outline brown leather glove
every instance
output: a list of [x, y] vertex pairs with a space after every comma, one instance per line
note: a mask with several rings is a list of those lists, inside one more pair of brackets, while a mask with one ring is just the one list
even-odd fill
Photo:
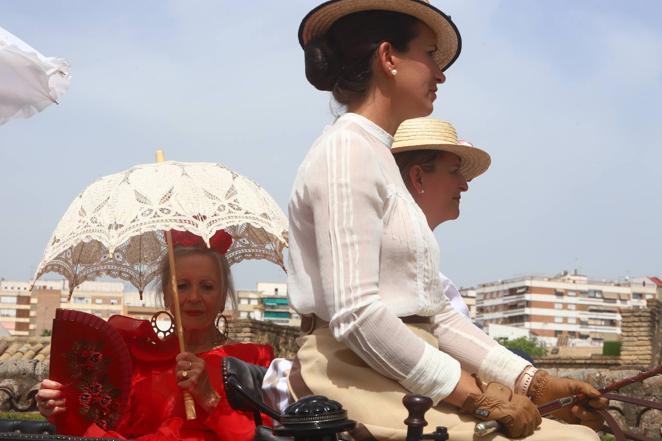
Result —
[[534, 376], [530, 385], [528, 394], [532, 401], [537, 405], [541, 405], [556, 399], [567, 396], [574, 395], [581, 393], [586, 395], [590, 400], [560, 409], [550, 414], [554, 418], [573, 424], [581, 424], [596, 429], [600, 428], [604, 421], [602, 416], [594, 410], [607, 408], [608, 402], [606, 398], [600, 397], [600, 392], [588, 383], [583, 382], [567, 378], [556, 377], [543, 370], [538, 370]]
[[526, 396], [514, 394], [507, 386], [493, 382], [488, 384], [481, 394], [470, 394], [462, 406], [462, 411], [482, 420], [495, 420], [501, 423], [503, 433], [512, 438], [525, 437], [531, 435], [540, 424], [542, 420], [536, 406]]

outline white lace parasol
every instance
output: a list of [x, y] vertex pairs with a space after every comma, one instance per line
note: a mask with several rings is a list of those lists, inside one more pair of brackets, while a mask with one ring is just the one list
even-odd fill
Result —
[[35, 274], [33, 282], [47, 272], [56, 272], [68, 278], [70, 292], [84, 281], [103, 276], [120, 278], [130, 282], [142, 293], [145, 288], [159, 273], [159, 263], [167, 251], [163, 231], [172, 229], [192, 232], [207, 241], [220, 229], [226, 230], [234, 239], [226, 255], [230, 265], [245, 259], [266, 259], [279, 265], [284, 269], [283, 250], [287, 245], [287, 219], [270, 195], [253, 181], [236, 173], [220, 164], [206, 163], [187, 163], [169, 161], [136, 166], [126, 171], [101, 178], [90, 185], [73, 201], [55, 229]]

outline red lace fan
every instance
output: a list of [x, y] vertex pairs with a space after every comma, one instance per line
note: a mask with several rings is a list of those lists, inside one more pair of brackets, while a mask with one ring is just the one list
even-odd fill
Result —
[[128, 348], [119, 333], [103, 319], [84, 312], [61, 309], [57, 309], [53, 323], [51, 344], [50, 371], [49, 378], [62, 383], [67, 412], [55, 416], [54, 421], [59, 434], [81, 436], [92, 422], [105, 430], [112, 430], [126, 410], [131, 385], [132, 363]]

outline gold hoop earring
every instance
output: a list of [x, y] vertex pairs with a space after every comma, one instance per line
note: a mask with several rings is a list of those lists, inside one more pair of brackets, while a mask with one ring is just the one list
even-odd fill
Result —
[[[163, 310], [155, 313], [151, 316], [150, 323], [152, 328], [160, 340], [164, 340], [175, 332], [175, 327], [174, 318], [167, 310]], [[166, 329], [160, 329], [158, 322], [158, 318], [163, 315], [166, 315], [170, 321], [170, 326]]]
[[[220, 312], [215, 319], [215, 327], [220, 337], [221, 343], [226, 341], [228, 336], [229, 327], [228, 326], [228, 321], [226, 317]], [[222, 319], [222, 323], [223, 321], [222, 327], [219, 327]]]

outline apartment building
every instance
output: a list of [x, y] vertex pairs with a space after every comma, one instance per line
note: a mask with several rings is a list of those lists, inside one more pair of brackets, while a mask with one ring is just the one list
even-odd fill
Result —
[[237, 317], [244, 319], [248, 318], [259, 320], [267, 321], [285, 326], [300, 326], [300, 316], [290, 307], [287, 295], [287, 285], [283, 283], [258, 282], [256, 289], [251, 291], [242, 290], [237, 292], [238, 302], [238, 312]]
[[[36, 316], [36, 308], [37, 299], [32, 297], [29, 283], [20, 281], [6, 281], [4, 280], [0, 282], [0, 325], [5, 335], [18, 336], [25, 336], [34, 335], [30, 333], [33, 314]], [[35, 288], [45, 293], [51, 293], [59, 306], [61, 287], [61, 282], [55, 282], [43, 281]], [[51, 323], [54, 316], [54, 309], [52, 315], [44, 319]], [[50, 330], [50, 324], [46, 327]]]
[[599, 345], [604, 341], [617, 340], [620, 334], [621, 318], [620, 311], [625, 308], [645, 307], [645, 300], [659, 296], [662, 289], [662, 281], [655, 277], [642, 277], [621, 281], [593, 281], [582, 275], [565, 272], [553, 277], [529, 276], [487, 283], [462, 291], [474, 291], [476, 298], [476, 323], [485, 326], [492, 324], [505, 325], [527, 329], [531, 334], [549, 345], [556, 345], [558, 337], [563, 336], [573, 345]]
[[161, 294], [160, 292], [145, 292], [141, 297], [138, 291], [128, 291], [123, 293], [124, 305], [122, 314], [136, 319], [145, 320], [150, 320], [154, 314], [165, 309], [159, 301], [158, 298]]
[[258, 282], [256, 291], [260, 293], [263, 307], [263, 320], [286, 326], [300, 326], [301, 320], [299, 315], [290, 307], [287, 292], [287, 285], [284, 283], [278, 283]]
[[237, 310], [235, 314], [239, 319], [246, 319], [263, 320], [263, 315], [264, 309], [261, 298], [261, 294], [257, 291], [239, 290], [241, 291], [237, 291]]
[[474, 289], [461, 289], [460, 293], [464, 302], [467, 306], [469, 310], [471, 318], [475, 320], [476, 316], [476, 293]]
[[38, 281], [30, 292], [30, 282], [20, 281], [0, 281], [0, 325], [12, 336], [38, 336], [51, 329], [56, 308], [64, 308], [78, 310], [94, 314], [105, 319], [114, 314], [123, 314], [123, 294], [124, 284], [116, 282], [85, 282], [75, 289], [69, 299], [68, 283], [63, 280], [56, 281]]

